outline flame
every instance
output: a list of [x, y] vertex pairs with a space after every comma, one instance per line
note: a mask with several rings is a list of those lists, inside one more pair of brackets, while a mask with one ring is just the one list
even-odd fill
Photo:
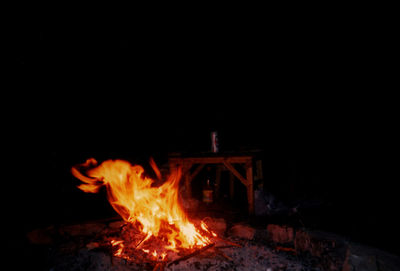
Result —
[[122, 240], [117, 241], [115, 240], [111, 240], [111, 245], [114, 247], [118, 247], [118, 248], [114, 254], [114, 256], [122, 256], [123, 248], [124, 250], [124, 245]]
[[[103, 185], [106, 187], [108, 200], [112, 206], [124, 220], [137, 226], [146, 235], [144, 239], [140, 244], [138, 248], [153, 236], [167, 239], [167, 244], [164, 249], [174, 251], [178, 248], [188, 248], [201, 247], [207, 245], [211, 242], [209, 238], [189, 221], [178, 200], [179, 183], [182, 173], [180, 168], [173, 171], [162, 185], [157, 187], [153, 186], [154, 181], [145, 175], [143, 167], [136, 165], [132, 165], [128, 162], [123, 160], [109, 160], [105, 161], [99, 165], [95, 159], [91, 158], [84, 163], [76, 166], [71, 169], [72, 174], [83, 182], [78, 188], [87, 193], [97, 193]], [[123, 247], [122, 241], [114, 241], [111, 246], [119, 246], [116, 254], [121, 255]], [[161, 174], [153, 160], [150, 163], [158, 178], [161, 179]], [[150, 253], [155, 257], [160, 254], [164, 258], [166, 254], [154, 251]], [[201, 228], [210, 234], [215, 235], [202, 223]]]

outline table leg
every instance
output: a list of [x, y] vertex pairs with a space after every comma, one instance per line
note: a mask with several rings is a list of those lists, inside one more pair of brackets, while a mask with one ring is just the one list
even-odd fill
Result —
[[247, 191], [249, 214], [252, 215], [254, 214], [254, 196], [253, 177], [253, 168], [251, 163], [247, 163], [249, 164], [246, 164], [246, 178], [248, 183], [247, 186]]

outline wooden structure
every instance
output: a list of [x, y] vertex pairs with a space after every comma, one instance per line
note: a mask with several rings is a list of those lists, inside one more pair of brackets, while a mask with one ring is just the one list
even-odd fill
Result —
[[[254, 198], [253, 175], [253, 156], [224, 155], [209, 155], [211, 156], [191, 157], [169, 157], [169, 164], [170, 168], [182, 167], [185, 189], [188, 197], [191, 197], [191, 183], [194, 177], [203, 169], [205, 165], [210, 164], [223, 165], [231, 172], [230, 185], [230, 194], [233, 198], [233, 187], [234, 175], [242, 184], [246, 186], [247, 190], [248, 208], [249, 214], [254, 214]], [[234, 166], [234, 164], [240, 164], [244, 166], [246, 174], [246, 176], [242, 176], [242, 174], [238, 172]], [[219, 181], [221, 171], [217, 169], [217, 184]], [[192, 172], [191, 170], [193, 166], [196, 166]]]

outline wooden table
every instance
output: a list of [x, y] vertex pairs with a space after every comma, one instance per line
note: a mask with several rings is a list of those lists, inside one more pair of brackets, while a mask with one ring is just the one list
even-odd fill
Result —
[[[169, 165], [171, 169], [178, 167], [181, 167], [184, 180], [184, 184], [187, 195], [187, 197], [191, 197], [191, 182], [196, 175], [201, 171], [206, 164], [217, 164], [225, 166], [231, 173], [231, 176], [235, 176], [242, 184], [246, 186], [247, 190], [248, 208], [249, 214], [254, 214], [254, 198], [253, 175], [253, 156], [249, 155], [244, 156], [236, 155], [217, 155], [211, 154], [203, 156], [173, 157], [169, 157]], [[240, 164], [244, 166], [246, 174], [246, 176], [244, 176], [236, 170], [234, 164]], [[231, 178], [230, 187], [231, 197], [233, 193], [233, 178]], [[192, 172], [191, 170], [193, 166], [196, 166]]]

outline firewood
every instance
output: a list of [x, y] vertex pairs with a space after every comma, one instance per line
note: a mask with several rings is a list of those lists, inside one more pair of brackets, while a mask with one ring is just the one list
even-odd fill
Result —
[[215, 246], [215, 251], [224, 258], [230, 261], [233, 261], [233, 259], [225, 254], [225, 253], [220, 250], [216, 247]]
[[290, 252], [294, 254], [296, 254], [297, 253], [295, 249], [294, 248], [286, 247], [276, 246], [275, 249], [277, 251], [281, 251]]
[[158, 270], [160, 271], [164, 271], [166, 263], [166, 261], [162, 261], [164, 262], [159, 262], [154, 266], [153, 271], [158, 271]]
[[215, 244], [216, 243], [212, 243], [199, 249], [187, 255], [181, 257], [169, 263], [168, 264], [167, 266], [169, 267], [174, 264], [178, 264], [180, 262], [184, 260], [186, 260], [201, 253], [214, 246]]
[[148, 239], [149, 235], [148, 234], [144, 236], [142, 240], [141, 238], [141, 241], [137, 243], [135, 247], [136, 249], [140, 248], [140, 247], [144, 241]]
[[231, 245], [237, 247], [242, 247], [242, 245], [229, 241], [218, 236], [216, 237], [215, 238], [223, 242]]

